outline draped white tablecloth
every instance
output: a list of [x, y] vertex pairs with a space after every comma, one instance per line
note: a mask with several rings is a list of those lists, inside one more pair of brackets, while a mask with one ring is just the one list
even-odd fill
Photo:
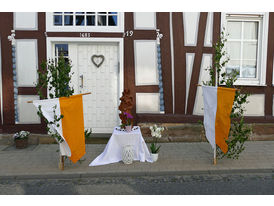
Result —
[[146, 144], [143, 138], [139, 127], [135, 126], [131, 132], [122, 131], [121, 132], [119, 127], [115, 127], [113, 133], [108, 142], [103, 152], [95, 159], [91, 162], [89, 166], [95, 166], [109, 164], [118, 162], [122, 160], [122, 155], [123, 147], [127, 145], [129, 145], [133, 146], [134, 154], [134, 160], [138, 160], [141, 162], [152, 162], [151, 156]]

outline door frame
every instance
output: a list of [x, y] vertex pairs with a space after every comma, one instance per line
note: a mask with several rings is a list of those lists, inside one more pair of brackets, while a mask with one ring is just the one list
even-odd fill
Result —
[[99, 42], [106, 43], [118, 43], [119, 53], [119, 58], [118, 56], [119, 62], [119, 72], [118, 70], [119, 75], [118, 88], [119, 86], [118, 93], [118, 102], [120, 96], [121, 98], [124, 87], [124, 42], [123, 38], [83, 38], [63, 37], [47, 37], [47, 59], [52, 58], [54, 58], [53, 54], [54, 44], [57, 43], [86, 43], [101, 43]]
[[[54, 57], [54, 44], [59, 43], [101, 43], [118, 43], [118, 47], [119, 51], [118, 55], [119, 66], [118, 75], [119, 79], [118, 82], [118, 92], [117, 101], [119, 107], [119, 99], [122, 95], [122, 93], [124, 89], [124, 42], [123, 38], [83, 38], [63, 37], [47, 37], [46, 42], [47, 40], [47, 59], [55, 58]], [[117, 110], [117, 115], [119, 115], [119, 112]], [[119, 124], [119, 116], [117, 118]]]

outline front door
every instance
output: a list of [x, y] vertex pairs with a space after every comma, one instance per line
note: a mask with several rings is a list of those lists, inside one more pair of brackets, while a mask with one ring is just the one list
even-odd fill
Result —
[[74, 72], [72, 82], [76, 94], [80, 93], [91, 92], [92, 94], [83, 96], [84, 116], [85, 128], [92, 128], [93, 133], [111, 133], [114, 127], [119, 124], [118, 111], [118, 105], [119, 97], [118, 99], [119, 71], [119, 48], [117, 43], [71, 43], [69, 46], [69, 56], [72, 61], [72, 71]]

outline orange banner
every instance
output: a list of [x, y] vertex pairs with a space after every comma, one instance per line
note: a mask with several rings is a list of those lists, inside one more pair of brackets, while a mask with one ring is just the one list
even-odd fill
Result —
[[215, 139], [216, 143], [224, 153], [227, 153], [228, 149], [228, 145], [227, 145], [226, 141], [228, 138], [231, 123], [230, 116], [235, 96], [235, 89], [218, 87], [217, 92], [217, 107], [215, 123]]
[[78, 94], [80, 95], [75, 95], [68, 97], [63, 97], [59, 98], [61, 114], [64, 116], [62, 120], [62, 125], [63, 135], [70, 148], [71, 152], [71, 156], [70, 158], [72, 162], [76, 163], [81, 157], [85, 155], [85, 144], [84, 127], [83, 106], [82, 98], [82, 94]]

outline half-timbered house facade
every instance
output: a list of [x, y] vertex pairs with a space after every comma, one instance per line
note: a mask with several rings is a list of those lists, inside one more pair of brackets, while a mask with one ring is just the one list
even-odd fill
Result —
[[205, 69], [212, 65], [214, 50], [213, 46], [218, 40], [223, 26], [229, 34], [226, 45], [226, 49], [231, 59], [224, 69], [228, 71], [232, 69], [239, 70], [240, 74], [236, 84], [241, 87], [243, 92], [251, 93], [245, 114], [247, 122], [256, 123], [274, 123], [274, 87], [273, 69], [274, 39], [274, 13], [263, 12], [241, 13], [200, 12], [55, 12], [0, 12], [0, 91], [1, 95], [0, 126], [1, 133], [9, 133], [20, 130], [27, 130], [37, 133], [45, 133], [45, 125], [37, 115], [34, 106], [26, 101], [38, 99], [35, 84], [38, 77], [37, 72], [42, 61], [50, 58], [57, 59], [60, 53], [72, 61], [72, 69], [73, 73], [72, 84], [76, 94], [91, 91], [92, 95], [84, 96], [84, 105], [85, 127], [92, 128], [94, 133], [110, 133], [119, 123], [118, 111], [119, 99], [124, 89], [129, 89], [134, 98], [134, 105], [133, 112], [136, 123], [154, 122], [159, 123], [195, 123], [203, 118], [203, 105], [201, 88], [196, 86], [209, 78], [208, 73]]

